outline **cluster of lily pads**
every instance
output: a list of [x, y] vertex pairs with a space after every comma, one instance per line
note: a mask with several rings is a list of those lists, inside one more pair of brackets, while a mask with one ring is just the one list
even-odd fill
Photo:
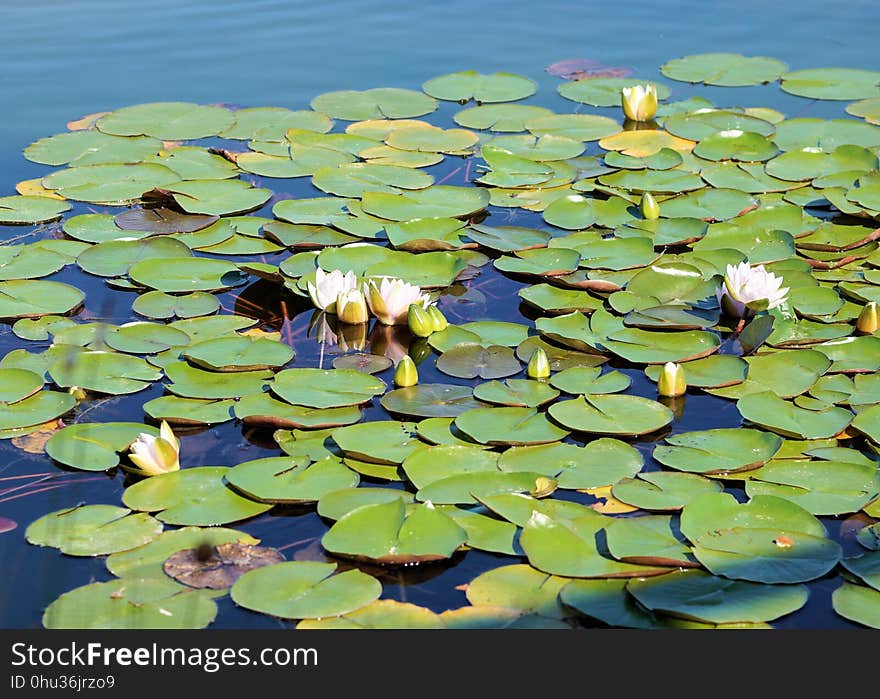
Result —
[[[436, 77], [417, 90], [386, 88], [320, 94], [305, 111], [154, 102], [89, 116], [24, 149], [27, 159], [55, 169], [0, 200], [0, 224], [61, 223], [56, 236], [0, 246], [0, 314], [24, 342], [0, 360], [0, 437], [58, 428], [46, 444], [46, 454], [65, 469], [136, 472], [119, 505], [88, 504], [50, 513], [27, 528], [27, 541], [73, 556], [106, 556], [112, 580], [80, 586], [47, 606], [46, 627], [204, 627], [214, 621], [218, 594], [249, 610], [299, 622], [298, 627], [555, 627], [586, 620], [624, 628], [762, 626], [804, 607], [810, 581], [837, 573], [834, 610], [849, 620], [880, 629], [880, 394], [880, 350], [876, 304], [880, 299], [880, 72], [848, 69], [790, 71], [772, 58], [709, 53], [670, 61], [660, 69], [669, 80], [734, 87], [780, 81], [782, 90], [805, 98], [850, 101], [848, 119], [789, 118], [766, 106], [717, 107], [698, 95], [672, 102], [669, 84], [636, 78], [588, 78], [559, 84], [559, 94], [579, 105], [571, 114], [524, 102], [538, 87], [527, 77], [469, 71]], [[184, 458], [187, 446], [153, 425], [208, 426], [234, 421], [271, 429], [281, 456], [146, 474], [131, 446], [163, 440]], [[472, 549], [510, 558], [467, 584], [467, 605], [443, 613], [382, 597], [382, 583], [359, 566], [431, 565]], [[331, 368], [299, 365], [290, 339], [261, 329], [254, 318], [221, 311], [221, 301], [254, 279], [276, 284], [278, 298], [307, 309], [322, 344], [342, 347]], [[407, 331], [403, 305], [453, 305], [452, 291], [493, 270], [519, 284], [518, 297], [497, 302], [524, 308], [521, 323], [487, 318]], [[228, 525], [293, 505], [313, 507], [330, 525], [320, 544], [339, 564], [290, 560]], [[388, 318], [399, 325], [393, 340], [367, 348], [365, 314], [338, 317], [337, 295], [321, 297], [331, 279], [360, 293], [396, 280], [413, 290]], [[675, 382], [739, 411], [744, 427], [676, 431], [687, 396], [664, 389], [656, 399], [632, 391], [635, 369], [654, 382], [675, 370]], [[71, 265], [131, 294], [132, 321], [120, 325], [77, 318], [85, 293], [71, 284], [45, 279]], [[63, 422], [79, 401], [137, 393], [161, 380], [167, 394], [145, 402], [140, 422]], [[847, 558], [820, 518], [859, 514], [861, 555]], [[773, 294], [736, 298], [735, 271], [759, 267], [778, 280]], [[406, 356], [449, 379], [391, 387], [392, 365]], [[259, 178], [310, 178], [314, 197], [280, 198]], [[427, 122], [440, 101], [462, 103], [450, 128]], [[465, 186], [435, 180], [433, 166], [453, 163]], [[725, 289], [740, 306], [721, 308]], [[656, 110], [631, 100], [657, 99]]]

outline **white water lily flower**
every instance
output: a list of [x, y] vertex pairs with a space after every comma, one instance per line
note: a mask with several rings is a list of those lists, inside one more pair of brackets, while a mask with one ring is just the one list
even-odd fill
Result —
[[400, 279], [392, 279], [384, 277], [379, 284], [374, 280], [370, 280], [364, 287], [364, 292], [371, 311], [381, 324], [390, 325], [406, 324], [408, 320], [408, 313], [410, 305], [417, 304], [426, 309], [431, 301], [428, 294], [422, 292], [419, 286], [410, 284]]
[[352, 270], [344, 274], [339, 270], [334, 270], [329, 273], [324, 272], [321, 268], [317, 268], [315, 278], [315, 283], [307, 282], [307, 288], [313, 303], [316, 307], [329, 313], [335, 313], [337, 299], [339, 295], [357, 287], [357, 278]]
[[160, 436], [156, 437], [147, 433], [140, 433], [130, 447], [129, 459], [138, 467], [134, 471], [140, 475], [151, 476], [180, 470], [179, 457], [180, 444], [167, 422], [163, 421], [160, 427]]
[[781, 286], [784, 279], [766, 271], [763, 265], [753, 267], [747, 262], [743, 262], [738, 265], [727, 265], [724, 284], [716, 289], [716, 295], [725, 313], [743, 318], [746, 308], [752, 311], [768, 310], [780, 306], [785, 302], [789, 288]]
[[355, 288], [342, 293], [338, 296], [336, 306], [338, 319], [343, 323], [352, 324], [362, 324], [368, 322], [369, 316], [366, 301], [364, 295], [360, 290]]
[[656, 87], [650, 84], [645, 86], [639, 85], [623, 88], [621, 92], [621, 103], [625, 116], [632, 121], [643, 122], [649, 121], [656, 115], [658, 99]]

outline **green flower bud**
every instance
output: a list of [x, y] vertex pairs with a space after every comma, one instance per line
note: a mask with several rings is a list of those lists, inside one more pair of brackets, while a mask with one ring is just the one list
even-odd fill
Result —
[[645, 220], [655, 220], [659, 218], [660, 212], [660, 206], [650, 192], [644, 192], [640, 202], [640, 211]]
[[419, 304], [410, 304], [408, 311], [408, 325], [411, 332], [418, 337], [427, 337], [435, 330], [434, 322], [428, 311], [424, 307]]
[[432, 321], [434, 332], [439, 332], [445, 330], [448, 326], [448, 322], [446, 318], [436, 305], [431, 305], [427, 308], [427, 312]]
[[550, 369], [549, 360], [545, 351], [540, 347], [534, 351], [529, 360], [527, 367], [527, 374], [530, 378], [537, 379], [541, 379], [549, 377], [551, 372]]
[[406, 355], [400, 361], [395, 369], [394, 378], [395, 385], [399, 387], [408, 387], [418, 384], [418, 374], [416, 366], [414, 362], [410, 356]]
[[658, 395], [666, 397], [674, 397], [684, 395], [687, 389], [686, 379], [684, 369], [678, 364], [671, 362], [667, 362], [664, 366], [661, 374], [658, 380]]

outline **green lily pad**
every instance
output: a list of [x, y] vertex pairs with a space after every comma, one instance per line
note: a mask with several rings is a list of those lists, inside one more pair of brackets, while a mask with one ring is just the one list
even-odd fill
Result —
[[684, 570], [659, 577], [627, 582], [627, 591], [646, 608], [678, 617], [712, 623], [760, 622], [773, 620], [798, 610], [806, 603], [809, 595], [807, 588], [803, 585], [773, 586], [741, 581], [733, 581], [711, 575], [699, 570]]
[[880, 592], [871, 588], [845, 582], [832, 594], [832, 602], [835, 612], [847, 619], [875, 629], [880, 629]]
[[666, 77], [685, 82], [732, 87], [754, 85], [776, 81], [789, 68], [786, 64], [776, 59], [762, 56], [749, 57], [733, 53], [708, 53], [687, 56], [669, 61], [661, 66], [661, 71]]
[[630, 386], [630, 378], [624, 374], [616, 371], [612, 371], [602, 375], [600, 367], [571, 367], [553, 375], [550, 381], [551, 385], [569, 394], [582, 395], [615, 393], [624, 390]]
[[634, 507], [654, 511], [667, 511], [680, 510], [692, 500], [707, 493], [719, 492], [722, 488], [721, 484], [696, 474], [668, 472], [645, 472], [632, 479], [624, 479], [613, 485], [611, 493], [617, 499]]
[[464, 412], [455, 418], [454, 425], [466, 435], [483, 444], [498, 445], [513, 445], [538, 444], [559, 441], [568, 434], [568, 430], [563, 430], [547, 420], [544, 414], [530, 408], [510, 407], [500, 408], [478, 408]]
[[770, 462], [749, 475], [746, 485], [746, 493], [751, 497], [758, 495], [772, 495], [790, 500], [815, 515], [836, 515], [858, 511], [880, 494], [880, 476], [874, 463], [860, 464], [843, 461], [829, 461], [783, 460]]
[[693, 150], [694, 155], [711, 161], [730, 160], [753, 162], [762, 162], [773, 158], [779, 151], [778, 147], [769, 139], [758, 133], [735, 129], [721, 131], [710, 135], [701, 140]]
[[552, 111], [544, 107], [529, 105], [488, 104], [468, 108], [458, 112], [452, 117], [456, 123], [467, 128], [505, 132], [517, 132], [525, 130], [525, 123], [531, 119], [554, 115]]
[[184, 244], [167, 236], [129, 241], [108, 241], [99, 243], [85, 250], [77, 259], [77, 264], [88, 273], [106, 277], [115, 277], [127, 274], [131, 267], [141, 261], [159, 258], [168, 259], [175, 257], [188, 258], [192, 256], [192, 251]]
[[433, 184], [434, 178], [428, 174], [412, 168], [370, 163], [343, 163], [336, 166], [316, 169], [312, 178], [312, 184], [322, 191], [342, 197], [359, 198], [367, 191], [394, 194], [404, 190], [416, 190], [426, 188]]
[[453, 418], [466, 411], [483, 405], [473, 398], [470, 387], [447, 384], [432, 384], [428, 383], [389, 391], [381, 399], [382, 406], [389, 412], [407, 416], [425, 418]]
[[386, 386], [383, 381], [368, 374], [353, 370], [343, 369], [325, 370], [313, 368], [285, 369], [278, 373], [271, 385], [272, 392], [282, 399], [293, 405], [318, 408], [328, 408], [355, 405], [369, 401], [374, 396], [384, 393]]
[[619, 440], [611, 438], [601, 438], [588, 442], [583, 448], [567, 443], [558, 443], [510, 448], [503, 453], [498, 461], [498, 466], [501, 470], [510, 472], [537, 471], [548, 477], [555, 477], [561, 489], [591, 489], [609, 486], [625, 478], [636, 476], [644, 464], [642, 456], [635, 448]]
[[335, 119], [354, 121], [370, 119], [396, 119], [416, 117], [432, 112], [438, 107], [435, 99], [420, 92], [395, 88], [374, 88], [369, 90], [359, 91], [350, 90], [326, 93], [313, 98], [311, 108]]
[[208, 371], [193, 367], [182, 361], [174, 361], [164, 366], [165, 375], [172, 382], [166, 385], [167, 389], [176, 395], [187, 398], [216, 399], [238, 398], [249, 395], [262, 393], [272, 378], [272, 372], [267, 370], [224, 372]]
[[223, 138], [241, 140], [276, 138], [282, 138], [288, 129], [304, 129], [322, 133], [329, 131], [333, 125], [333, 121], [323, 113], [307, 110], [299, 110], [295, 111], [278, 107], [259, 107], [236, 110], [234, 114], [235, 120], [232, 125], [219, 134]]
[[311, 464], [306, 461], [289, 457], [271, 457], [245, 462], [234, 467], [226, 474], [226, 481], [236, 490], [256, 501], [274, 504], [300, 504], [317, 502], [324, 494], [344, 488], [355, 488], [359, 482], [359, 476], [349, 469], [337, 458], [331, 456]]
[[123, 504], [132, 509], [147, 512], [158, 512], [156, 517], [167, 524], [204, 526], [225, 524], [249, 518], [267, 511], [272, 505], [257, 502], [237, 495], [223, 480], [230, 471], [229, 467], [208, 467], [191, 468], [150, 477], [127, 488], [123, 494]]
[[144, 403], [143, 408], [145, 413], [157, 421], [165, 421], [173, 425], [208, 425], [219, 424], [233, 419], [232, 411], [233, 405], [238, 406], [231, 399], [221, 400], [214, 400], [191, 398], [184, 398], [172, 395], [160, 397]]
[[345, 456], [368, 462], [390, 465], [401, 464], [411, 453], [424, 444], [418, 439], [415, 429], [415, 423], [388, 421], [382, 420], [343, 427], [333, 432], [333, 438]]
[[538, 472], [521, 472], [513, 473], [507, 472], [479, 473], [462, 473], [448, 476], [435, 481], [420, 489], [415, 496], [422, 502], [430, 502], [436, 505], [471, 505], [493, 495], [534, 492], [539, 486], [542, 490], [555, 488], [555, 481], [538, 483], [538, 479], [542, 478]]
[[555, 315], [576, 312], [589, 313], [601, 306], [601, 300], [588, 292], [575, 289], [564, 289], [546, 284], [539, 284], [520, 289], [517, 293], [526, 303], [550, 315]]
[[468, 601], [473, 605], [479, 607], [501, 607], [518, 610], [523, 613], [532, 613], [551, 618], [564, 618], [567, 614], [559, 600], [559, 592], [569, 581], [565, 578], [545, 573], [523, 563], [495, 568], [482, 573], [471, 581], [466, 590]]
[[782, 90], [791, 94], [815, 99], [838, 100], [855, 100], [880, 96], [880, 72], [847, 68], [826, 68], [791, 71], [782, 75]]
[[452, 217], [467, 216], [484, 208], [488, 203], [489, 195], [485, 190], [444, 185], [436, 185], [425, 189], [398, 194], [389, 194], [378, 192], [364, 192], [362, 207], [365, 212], [378, 217], [395, 221], [404, 221], [416, 218], [437, 217]]
[[221, 216], [246, 213], [259, 208], [267, 202], [272, 194], [271, 190], [263, 188], [255, 188], [250, 183], [236, 179], [231, 180], [193, 180], [169, 183], [163, 186], [163, 190], [168, 191], [177, 204], [185, 211], [192, 214], [208, 214]]
[[479, 103], [493, 103], [519, 100], [534, 94], [538, 87], [531, 79], [508, 73], [481, 74], [471, 70], [439, 76], [424, 83], [422, 87], [427, 94], [441, 100], [465, 102], [473, 99]]
[[313, 619], [339, 616], [362, 608], [378, 598], [382, 590], [381, 582], [369, 575], [355, 569], [334, 575], [338, 564], [303, 561], [294, 561], [267, 566], [250, 571], [237, 580], [230, 590], [231, 598], [238, 606], [272, 616], [289, 619]]
[[608, 550], [617, 560], [645, 565], [692, 567], [699, 565], [690, 552], [690, 548], [684, 538], [673, 526], [672, 516], [664, 515], [651, 515], [616, 520], [606, 528]]
[[264, 338], [253, 338], [241, 337], [225, 337], [204, 341], [187, 347], [182, 354], [185, 358], [197, 366], [214, 371], [226, 372], [249, 371], [283, 367], [293, 359], [294, 351], [287, 345], [281, 342]]
[[147, 137], [128, 138], [109, 135], [96, 130], [82, 130], [63, 133], [40, 139], [23, 149], [25, 157], [33, 162], [55, 166], [68, 164], [85, 165], [127, 162], [141, 162], [163, 148], [160, 140]]
[[53, 359], [49, 364], [48, 372], [56, 384], [64, 388], [77, 387], [87, 390], [116, 395], [132, 393], [142, 390], [161, 377], [162, 373], [140, 358], [114, 352], [96, 351], [78, 351], [64, 354]]
[[0, 197], [0, 225], [15, 225], [34, 224], [57, 220], [61, 217], [63, 213], [71, 208], [68, 202], [53, 198], [33, 195], [35, 196], [16, 196]]
[[147, 191], [170, 184], [179, 180], [179, 175], [168, 167], [154, 163], [135, 163], [133, 164], [107, 164], [72, 167], [55, 172], [42, 179], [43, 186], [56, 192], [67, 199], [95, 203], [126, 203], [137, 200]]
[[668, 572], [669, 568], [633, 564], [618, 561], [611, 557], [604, 545], [597, 543], [597, 536], [609, 523], [605, 517], [593, 516], [571, 519], [556, 519], [536, 511], [523, 528], [520, 541], [531, 565], [547, 573], [569, 577], [597, 578], [612, 577], [630, 577], [660, 575]]
[[808, 581], [822, 576], [834, 568], [841, 556], [841, 547], [834, 541], [801, 532], [788, 532], [769, 527], [761, 528], [745, 528], [716, 529], [697, 538], [694, 542], [694, 555], [710, 572], [732, 579], [769, 583], [796, 583]]
[[733, 428], [729, 429], [715, 429], [682, 433], [666, 437], [667, 446], [661, 445], [656, 447], [653, 452], [654, 458], [661, 463], [677, 470], [691, 473], [712, 474], [744, 471], [758, 468], [771, 459], [781, 448], [783, 441], [782, 437], [757, 430]]
[[833, 437], [847, 427], [853, 418], [852, 413], [841, 408], [833, 407], [817, 411], [806, 410], [780, 398], [769, 390], [743, 396], [737, 403], [737, 408], [745, 419], [787, 437], [802, 439], [817, 439]]
[[104, 338], [104, 342], [111, 348], [121, 352], [133, 354], [152, 354], [164, 351], [172, 347], [186, 345], [189, 341], [189, 336], [182, 331], [160, 323], [136, 321], [119, 326], [109, 331]]
[[95, 126], [103, 133], [121, 136], [147, 135], [162, 140], [186, 140], [202, 138], [215, 135], [229, 128], [234, 122], [234, 114], [228, 110], [219, 107], [199, 105], [181, 102], [162, 102], [137, 105], [116, 110], [98, 119]]
[[120, 453], [125, 452], [142, 432], [154, 437], [159, 437], [159, 431], [152, 426], [136, 423], [111, 422], [107, 423], [82, 423], [69, 425], [52, 435], [45, 446], [46, 453], [54, 460], [69, 467], [90, 471], [104, 471], [118, 466], [120, 462]]
[[467, 539], [466, 532], [447, 515], [430, 505], [421, 505], [407, 513], [403, 500], [398, 499], [387, 503], [364, 505], [342, 516], [322, 538], [322, 545], [329, 551], [338, 555], [389, 564], [412, 564], [449, 558]]
[[199, 291], [218, 291], [241, 285], [247, 281], [247, 275], [239, 270], [235, 265], [223, 261], [206, 258], [174, 257], [161, 257], [136, 262], [128, 271], [132, 280], [146, 287], [169, 293], [185, 293]]
[[556, 421], [568, 428], [580, 432], [628, 436], [635, 436], [654, 432], [673, 422], [673, 416], [670, 410], [657, 402], [639, 396], [589, 395], [574, 400], [557, 402], [550, 407], [549, 414]]
[[160, 291], [151, 291], [139, 296], [132, 302], [132, 310], [145, 317], [162, 320], [174, 318], [189, 318], [214, 314], [219, 309], [220, 303], [216, 296], [205, 292], [195, 292], [181, 296], [176, 296]]
[[390, 599], [382, 599], [374, 602], [353, 612], [341, 616], [316, 619], [304, 619], [296, 625], [297, 630], [329, 629], [441, 629], [446, 628], [442, 616], [423, 607]]
[[74, 556], [96, 556], [110, 554], [139, 547], [155, 539], [163, 530], [162, 524], [149, 515], [143, 513], [131, 514], [129, 509], [105, 505], [90, 505], [53, 512], [30, 524], [25, 533], [26, 540], [32, 544], [57, 548], [64, 554]]
[[85, 294], [78, 288], [61, 282], [34, 280], [12, 280], [8, 281], [0, 281], [0, 318], [8, 319], [23, 318], [34, 318], [47, 315], [62, 315], [71, 312], [82, 304]]
[[455, 346], [443, 353], [436, 363], [437, 369], [446, 374], [457, 377], [470, 379], [478, 377], [485, 379], [503, 378], [519, 372], [521, 365], [510, 348], [493, 345], [486, 347], [476, 343], [464, 343]]
[[235, 401], [234, 408], [235, 417], [250, 425], [270, 426], [285, 429], [321, 429], [356, 423], [362, 418], [361, 410], [356, 406], [347, 406], [335, 408], [309, 408], [290, 404], [280, 401], [265, 393], [256, 393], [243, 396]]
[[92, 583], [63, 594], [47, 607], [42, 618], [43, 627], [50, 629], [195, 629], [207, 627], [216, 618], [217, 608], [209, 593], [193, 590], [169, 579], [131, 577], [120, 580]]
[[478, 447], [480, 446], [441, 445], [437, 446], [425, 446], [410, 453], [403, 462], [402, 468], [409, 480], [420, 489], [450, 476], [477, 473], [496, 473], [498, 469], [498, 454]]
[[560, 395], [558, 391], [543, 383], [527, 379], [509, 379], [503, 382], [495, 381], [480, 384], [473, 389], [474, 397], [487, 403], [506, 406], [535, 408], [553, 400]]

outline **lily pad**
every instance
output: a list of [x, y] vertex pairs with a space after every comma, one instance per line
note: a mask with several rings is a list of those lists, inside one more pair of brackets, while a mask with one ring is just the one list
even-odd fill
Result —
[[500, 408], [478, 408], [464, 412], [455, 418], [455, 426], [465, 434], [480, 443], [494, 445], [511, 445], [538, 444], [559, 441], [568, 434], [568, 430], [563, 430], [552, 423], [542, 414], [531, 408], [509, 407]]
[[428, 383], [392, 390], [382, 397], [381, 404], [389, 412], [412, 417], [431, 418], [453, 418], [466, 411], [483, 405], [473, 398], [470, 387], [447, 384], [432, 384]]
[[758, 622], [773, 620], [798, 610], [807, 602], [809, 594], [806, 586], [773, 586], [741, 581], [733, 581], [707, 574], [697, 570], [684, 570], [660, 577], [627, 582], [627, 591], [648, 609], [687, 619], [713, 623]]
[[34, 224], [57, 220], [61, 217], [63, 213], [71, 208], [68, 202], [44, 196], [9, 196], [0, 198], [0, 225], [16, 225]]
[[550, 416], [559, 423], [574, 431], [606, 435], [636, 436], [657, 431], [672, 422], [673, 414], [669, 409], [659, 403], [639, 396], [623, 395], [589, 395], [577, 399], [556, 402], [549, 409]]
[[137, 423], [111, 422], [109, 423], [82, 423], [69, 425], [52, 435], [45, 447], [46, 452], [53, 460], [70, 467], [90, 471], [103, 471], [118, 466], [120, 462], [120, 453], [126, 451], [139, 434], [144, 433], [154, 437], [159, 437], [159, 431], [154, 427]]
[[271, 385], [272, 392], [282, 399], [293, 405], [318, 408], [328, 408], [355, 405], [369, 401], [374, 396], [384, 393], [386, 386], [383, 381], [363, 372], [347, 369], [324, 370], [313, 368], [285, 369], [278, 373]]
[[687, 56], [669, 61], [661, 66], [661, 71], [666, 77], [685, 82], [732, 87], [754, 85], [776, 81], [788, 68], [786, 64], [774, 58], [759, 56], [749, 57], [733, 53], [707, 53]]
[[781, 448], [783, 441], [782, 437], [757, 430], [734, 428], [732, 429], [715, 429], [677, 434], [664, 439], [669, 446], [659, 446], [654, 449], [653, 456], [659, 462], [676, 470], [693, 473], [712, 474], [743, 471], [758, 468], [772, 458]]
[[331, 456], [311, 464], [307, 460], [288, 457], [271, 457], [245, 462], [234, 467], [226, 474], [226, 482], [252, 500], [273, 504], [300, 504], [317, 502], [324, 494], [344, 488], [355, 488], [360, 478], [337, 458]]
[[531, 79], [508, 73], [481, 74], [470, 70], [440, 76], [427, 81], [421, 86], [426, 94], [441, 100], [465, 102], [473, 99], [479, 103], [493, 103], [519, 100], [534, 94], [538, 87]]
[[476, 343], [464, 343], [455, 346], [443, 353], [436, 363], [437, 369], [444, 373], [461, 378], [476, 378], [491, 379], [507, 377], [520, 371], [521, 365], [510, 348], [493, 345], [486, 347]]
[[186, 140], [202, 138], [215, 135], [229, 128], [235, 122], [233, 113], [221, 107], [205, 106], [181, 102], [163, 102], [137, 105], [116, 110], [98, 119], [95, 126], [103, 133], [121, 136], [147, 135], [162, 140]]
[[191, 590], [168, 578], [131, 578], [94, 583], [77, 588], [60, 596], [47, 607], [42, 618], [43, 626], [49, 629], [194, 629], [207, 627], [217, 615], [216, 604], [207, 593]]
[[308, 619], [339, 616], [362, 608], [378, 598], [382, 590], [381, 582], [357, 569], [335, 574], [337, 564], [302, 561], [294, 561], [275, 564], [250, 571], [237, 580], [230, 592], [233, 601], [241, 607], [276, 617], [291, 619]]
[[74, 556], [101, 556], [135, 548], [153, 541], [162, 531], [162, 524], [149, 515], [143, 513], [133, 514], [128, 509], [106, 505], [90, 505], [53, 512], [30, 524], [25, 533], [25, 537], [30, 544], [57, 548], [64, 554]]
[[249, 518], [267, 511], [272, 505], [257, 502], [237, 495], [224, 481], [225, 476], [230, 472], [230, 468], [203, 466], [153, 476], [128, 487], [123, 494], [123, 504], [132, 509], [147, 512], [158, 512], [156, 517], [167, 524], [204, 526], [224, 524]]
[[361, 91], [350, 90], [326, 93], [315, 97], [311, 102], [311, 108], [335, 119], [354, 121], [385, 118], [390, 119], [410, 118], [430, 113], [437, 109], [437, 103], [434, 98], [417, 91], [395, 88], [375, 88]]
[[880, 629], [880, 592], [871, 588], [844, 582], [832, 595], [833, 608], [837, 613], [845, 618], [871, 628]]
[[466, 532], [443, 512], [429, 505], [420, 505], [408, 513], [402, 500], [398, 499], [387, 503], [364, 505], [342, 516], [322, 538], [322, 545], [329, 551], [338, 555], [388, 564], [410, 564], [449, 558], [467, 539]]

